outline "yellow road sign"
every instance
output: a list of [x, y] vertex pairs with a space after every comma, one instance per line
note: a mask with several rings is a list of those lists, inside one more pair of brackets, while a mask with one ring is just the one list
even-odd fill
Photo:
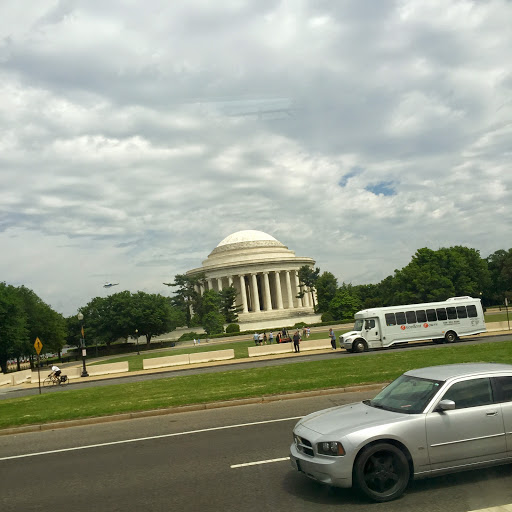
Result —
[[39, 355], [43, 346], [39, 338], [37, 337], [35, 342], [34, 345], [36, 351], [38, 355]]

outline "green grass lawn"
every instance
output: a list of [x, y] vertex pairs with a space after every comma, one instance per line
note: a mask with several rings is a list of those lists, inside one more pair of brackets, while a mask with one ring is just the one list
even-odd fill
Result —
[[468, 362], [491, 362], [512, 363], [512, 341], [492, 342], [476, 345], [457, 344], [417, 350], [375, 352], [363, 357], [341, 357], [324, 361], [300, 362], [273, 367], [233, 370], [225, 372], [168, 378], [131, 384], [122, 384], [77, 390], [70, 389], [57, 392], [20, 398], [0, 401], [0, 428], [106, 415], [118, 413], [149, 410], [169, 407], [302, 391], [324, 389], [390, 381], [409, 369], [440, 364]]

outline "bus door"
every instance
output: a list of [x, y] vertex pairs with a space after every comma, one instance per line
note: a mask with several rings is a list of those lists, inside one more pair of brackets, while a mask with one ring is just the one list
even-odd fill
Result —
[[380, 326], [378, 318], [370, 318], [365, 320], [364, 327], [364, 336], [369, 346], [372, 347], [381, 346], [381, 333]]

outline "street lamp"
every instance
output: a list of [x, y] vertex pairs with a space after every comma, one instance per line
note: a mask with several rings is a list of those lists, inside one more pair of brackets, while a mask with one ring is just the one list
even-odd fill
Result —
[[81, 323], [81, 332], [80, 345], [82, 352], [82, 358], [83, 368], [82, 372], [81, 377], [88, 377], [89, 375], [87, 372], [86, 367], [86, 363], [85, 361], [86, 357], [85, 338], [85, 334], [83, 326], [83, 320], [84, 316], [80, 311], [77, 316], [78, 319]]
[[140, 355], [138, 344], [138, 329], [135, 329], [136, 340], [137, 350], [137, 355]]

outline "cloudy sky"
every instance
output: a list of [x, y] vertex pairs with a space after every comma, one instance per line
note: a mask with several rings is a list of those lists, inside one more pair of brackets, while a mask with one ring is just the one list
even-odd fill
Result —
[[[340, 282], [375, 283], [407, 264], [417, 249], [463, 245], [478, 249], [484, 258], [498, 249], [512, 248], [512, 28], [512, 1], [404, 0], [371, 2], [328, 0], [147, 0], [1, 0], [0, 13], [0, 281], [31, 288], [57, 311], [69, 316], [94, 297], [123, 290], [170, 294], [162, 282], [199, 265], [225, 236], [242, 229], [266, 231], [300, 255], [314, 258], [321, 270], [334, 272]], [[109, 291], [102, 286], [107, 280], [121, 283]]]

